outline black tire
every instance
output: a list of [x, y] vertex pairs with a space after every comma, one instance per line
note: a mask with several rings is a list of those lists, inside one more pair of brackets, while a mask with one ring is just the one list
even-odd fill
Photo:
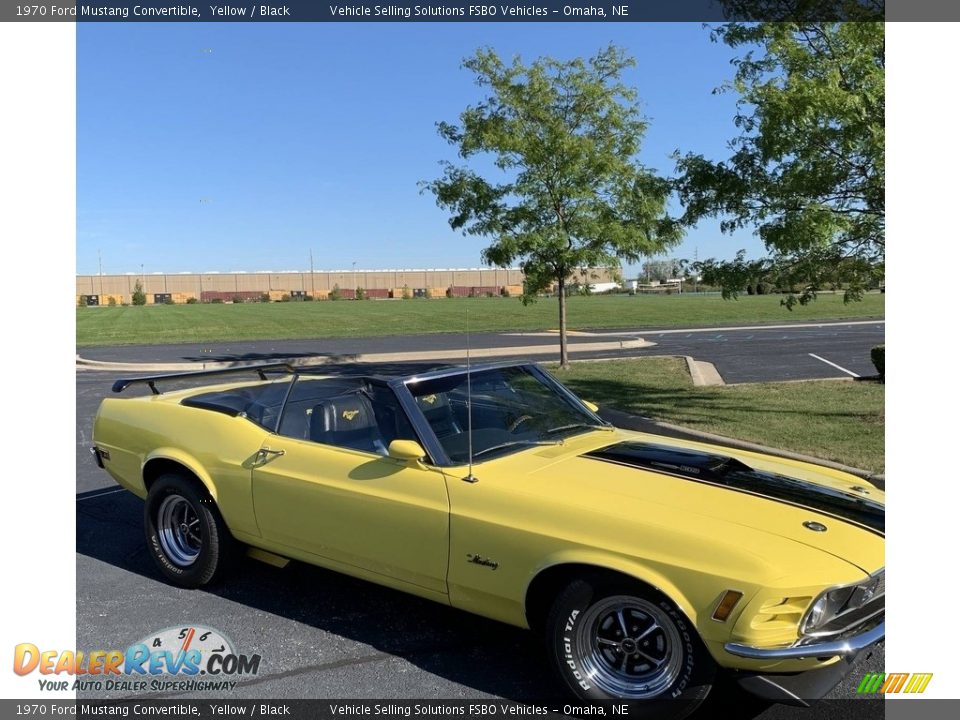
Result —
[[627, 701], [637, 703], [637, 711], [644, 717], [683, 718], [695, 710], [709, 694], [716, 674], [716, 666], [692, 625], [678, 608], [666, 598], [639, 585], [595, 578], [573, 581], [556, 599], [547, 617], [546, 632], [549, 657], [564, 684], [582, 701]]
[[159, 569], [170, 582], [183, 588], [195, 588], [208, 584], [221, 575], [233, 561], [236, 543], [225, 524], [214, 502], [207, 492], [198, 487], [198, 482], [178, 474], [164, 474], [151, 487], [145, 504], [144, 517], [146, 538], [149, 551]]

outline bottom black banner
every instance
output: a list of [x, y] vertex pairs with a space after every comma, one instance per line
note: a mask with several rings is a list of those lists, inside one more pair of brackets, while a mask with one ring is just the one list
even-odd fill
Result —
[[[521, 703], [501, 700], [473, 700], [469, 701], [429, 700], [142, 700], [34, 701], [0, 700], [0, 718], [26, 717], [137, 718], [291, 718], [295, 720], [350, 720], [354, 718], [486, 718], [588, 717], [654, 720], [665, 719], [684, 714], [683, 708], [666, 703], [572, 703], [565, 701]], [[821, 700], [808, 709], [763, 703], [753, 706], [723, 707], [707, 704], [689, 718], [747, 718], [761, 720], [823, 720], [840, 717], [846, 720], [879, 720], [884, 718], [885, 702], [881, 699]], [[926, 703], [918, 699], [907, 703], [916, 708]], [[918, 712], [912, 718], [939, 716]], [[957, 711], [958, 707], [943, 707], [939, 710]]]

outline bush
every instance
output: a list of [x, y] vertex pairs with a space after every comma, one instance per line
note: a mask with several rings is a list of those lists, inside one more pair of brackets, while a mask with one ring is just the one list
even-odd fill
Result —
[[135, 284], [132, 294], [132, 304], [136, 306], [142, 306], [146, 304], [147, 300], [141, 281], [138, 279]]
[[756, 287], [756, 293], [759, 295], [765, 295], [772, 294], [774, 290], [774, 285], [770, 283], [766, 282], [759, 282]]
[[245, 301], [243, 297], [238, 295], [234, 295], [232, 298], [232, 303], [237, 304], [241, 304]]
[[186, 299], [186, 304], [198, 304], [198, 301], [199, 302], [197, 298], [191, 296]]
[[262, 293], [260, 297], [260, 302], [263, 303], [269, 303], [270, 301], [270, 297], [269, 293]]
[[362, 300], [367, 299], [366, 291], [361, 287], [357, 287], [355, 293], [355, 300]]
[[402, 299], [407, 300], [412, 299], [413, 296], [410, 289], [408, 285], [405, 284], [402, 289]]
[[882, 382], [885, 382], [885, 345], [880, 345], [872, 348], [871, 351], [871, 359], [879, 375]]
[[221, 298], [214, 298], [210, 300], [211, 305], [212, 304], [224, 304], [224, 300]]
[[[164, 304], [167, 305], [174, 305], [175, 303], [171, 296], [169, 297], [164, 300]], [[110, 299], [113, 300], [113, 298]]]
[[280, 302], [285, 302], [283, 303], [291, 302], [291, 296], [288, 294], [283, 294], [280, 299]]
[[748, 284], [746, 288], [747, 295], [752, 296], [756, 293], [756, 289], [754, 285], [752, 284]]
[[117, 306], [117, 301], [116, 297], [112, 296], [111, 295], [108, 299], [108, 306], [113, 307]]
[[335, 284], [329, 294], [329, 299], [334, 301], [342, 299], [342, 294], [338, 284]]
[[453, 297], [452, 288], [448, 287], [445, 292], [446, 297], [448, 298], [452, 298]]
[[301, 300], [305, 302], [311, 302], [315, 300], [315, 298], [309, 293], [302, 296]]

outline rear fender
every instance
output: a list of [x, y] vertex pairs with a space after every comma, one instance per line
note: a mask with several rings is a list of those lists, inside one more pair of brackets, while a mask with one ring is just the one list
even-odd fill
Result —
[[215, 502], [219, 501], [217, 491], [212, 479], [199, 462], [191, 455], [179, 449], [170, 447], [162, 447], [154, 450], [145, 457], [141, 470], [142, 475], [148, 463], [153, 460], [163, 459], [173, 461], [183, 466], [199, 479]]

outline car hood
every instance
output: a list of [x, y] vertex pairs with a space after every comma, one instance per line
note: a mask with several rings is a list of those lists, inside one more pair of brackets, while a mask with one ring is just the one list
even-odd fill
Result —
[[[598, 435], [561, 447], [538, 450], [541, 462], [552, 455], [553, 461], [539, 467], [533, 476], [549, 477], [553, 492], [561, 492], [588, 505], [600, 503], [619, 512], [637, 512], [640, 518], [659, 511], [662, 517], [687, 518], [685, 525], [695, 528], [698, 517], [778, 536], [826, 552], [869, 573], [883, 567], [884, 521], [884, 492], [858, 477], [824, 467], [767, 455], [637, 433], [618, 433], [601, 443]], [[708, 522], [709, 527], [716, 528], [718, 522]]]

